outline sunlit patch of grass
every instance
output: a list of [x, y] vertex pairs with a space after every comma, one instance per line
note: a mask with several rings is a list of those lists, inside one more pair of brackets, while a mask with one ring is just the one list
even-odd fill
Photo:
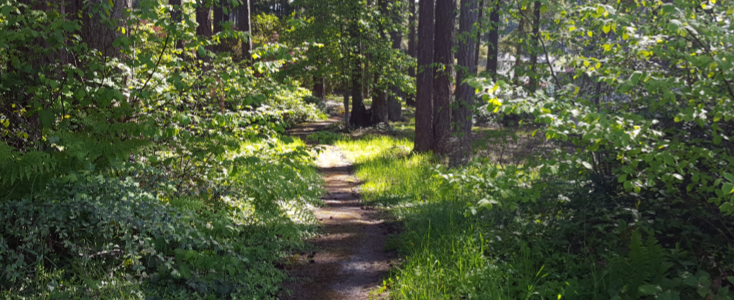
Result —
[[412, 201], [419, 201], [430, 198], [438, 192], [437, 182], [432, 176], [433, 155], [429, 154], [411, 154], [412, 142], [407, 139], [401, 139], [389, 136], [373, 135], [356, 140], [342, 140], [335, 143], [345, 154], [347, 158], [355, 164], [355, 175], [365, 183], [361, 187], [362, 198], [369, 202], [379, 203], [383, 205], [390, 205]]
[[411, 154], [412, 140], [384, 135], [372, 135], [353, 140], [340, 140], [335, 143], [354, 164], [355, 174], [363, 183], [361, 187], [362, 198], [368, 202], [389, 207], [391, 212], [403, 221], [404, 233], [390, 240], [407, 259], [383, 285], [389, 290], [391, 299], [455, 299], [464, 294], [477, 299], [508, 299], [500, 283], [506, 270], [500, 270], [493, 266], [491, 258], [485, 255], [485, 241], [474, 228], [471, 218], [465, 218], [466, 204], [458, 200], [456, 194], [442, 185], [440, 178], [436, 177], [435, 168], [441, 168], [432, 154]]

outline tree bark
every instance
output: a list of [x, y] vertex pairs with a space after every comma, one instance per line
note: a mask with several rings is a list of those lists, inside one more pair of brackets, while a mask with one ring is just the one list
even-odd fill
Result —
[[210, 7], [207, 5], [205, 0], [199, 0], [196, 10], [196, 20], [198, 24], [196, 31], [197, 35], [209, 38], [212, 36], [212, 20], [210, 11]]
[[516, 46], [515, 61], [512, 80], [515, 85], [517, 85], [519, 81], [520, 66], [522, 65], [522, 58], [523, 46], [521, 40], [524, 36], [525, 19], [524, 16], [525, 10], [522, 9], [522, 7], [519, 7], [519, 18], [520, 18], [519, 22], [518, 33], [520, 37], [519, 38]]
[[[242, 0], [242, 4], [237, 7], [237, 29], [242, 32], [247, 32], [251, 34], [251, 7], [255, 0]], [[250, 59], [250, 51], [252, 48], [252, 38], [247, 38], [242, 41], [241, 51], [243, 59]]]
[[325, 98], [326, 94], [325, 81], [323, 76], [319, 77], [314, 78], [314, 82], [313, 93], [315, 97], [317, 97], [323, 101], [327, 98]]
[[476, 43], [474, 57], [474, 62], [475, 70], [479, 71], [478, 70], [480, 51], [481, 39], [483, 20], [484, 4], [485, 0], [481, 0], [478, 5], [477, 29], [476, 38]]
[[349, 104], [350, 100], [349, 98], [349, 94], [345, 92], [343, 96], [343, 102], [344, 110], [343, 121], [346, 127], [349, 128], [350, 126], [350, 113]]
[[463, 0], [461, 4], [460, 13], [459, 39], [457, 77], [456, 104], [453, 111], [452, 142], [452, 147], [450, 157], [450, 166], [454, 167], [466, 165], [471, 155], [471, 139], [472, 117], [472, 111], [475, 89], [464, 82], [468, 78], [473, 77], [476, 73], [476, 67], [477, 63], [475, 59], [477, 45], [472, 34], [473, 25], [477, 22], [477, 0]]
[[[380, 76], [384, 76], [384, 64], [379, 63], [379, 56], [378, 59], [378, 63], [374, 64], [376, 69], [373, 75], [374, 93], [372, 99], [371, 112], [372, 110], [372, 117], [371, 124], [388, 123], [389, 119], [389, 100], [386, 86], [380, 84]], [[385, 33], [386, 29], [381, 21], [388, 21], [383, 19], [379, 22], [378, 29], [380, 41], [377, 43], [381, 45], [387, 41], [387, 36]], [[378, 4], [381, 18], [385, 18], [389, 16], [389, 13], [387, 7], [387, 0], [378, 0]]]
[[356, 52], [350, 53], [350, 73], [351, 81], [352, 103], [352, 108], [350, 116], [350, 123], [356, 127], [365, 127], [370, 125], [370, 117], [367, 112], [364, 104], [363, 89], [363, 82], [364, 71], [361, 56], [361, 51], [362, 47], [361, 43], [362, 39], [361, 29], [359, 27], [360, 8], [359, 3], [352, 3], [353, 14], [349, 23], [348, 31], [351, 44], [351, 49]]
[[432, 113], [433, 103], [433, 82], [434, 68], [430, 66], [433, 62], [434, 52], [434, 34], [435, 30], [434, 21], [434, 0], [420, 0], [419, 13], [418, 36], [418, 46], [417, 57], [418, 69], [416, 99], [414, 152], [427, 152], [432, 149], [433, 141], [433, 117]]
[[539, 38], [540, 19], [540, 15], [541, 1], [535, 1], [533, 11], [533, 19], [532, 32], [534, 43], [534, 48], [531, 54], [531, 68], [530, 85], [529, 87], [531, 92], [534, 93], [537, 89], [538, 81], [537, 66], [537, 62], [540, 45]]
[[224, 16], [223, 7], [228, 2], [225, 0], [217, 0], [219, 1], [215, 1], [213, 9], [213, 34], [217, 34], [223, 30], [222, 22], [226, 21], [225, 20]]
[[499, 47], [499, 30], [500, 18], [499, 11], [501, 3], [501, 0], [489, 0], [495, 4], [491, 6], [490, 16], [489, 20], [491, 28], [488, 34], [488, 47], [487, 64], [486, 71], [495, 81], [497, 77]]
[[[390, 91], [388, 98], [388, 119], [391, 121], [402, 121], [402, 108], [400, 100], [403, 94], [399, 87], [393, 86]], [[391, 33], [392, 41], [392, 49], [400, 50], [402, 45], [403, 35], [399, 26], [396, 30]], [[393, 24], [402, 24], [402, 20], [401, 15], [402, 11], [392, 11], [391, 13]], [[398, 4], [400, 0], [396, 0], [395, 3]], [[407, 0], [410, 1], [415, 1], [413, 0]]]
[[[103, 5], [108, 3], [107, 1], [103, 2], [100, 0], [91, 0], [84, 4], [80, 3], [81, 10], [87, 9], [81, 15], [81, 19], [82, 25], [80, 33], [82, 41], [86, 42], [90, 49], [96, 49], [101, 52], [104, 56], [111, 57], [119, 57], [121, 54], [118, 48], [112, 45], [119, 35], [119, 27], [124, 24], [125, 11], [132, 6], [131, 0], [116, 0], [112, 1], [112, 7], [107, 11], [101, 9]], [[93, 13], [94, 7], [101, 8], [95, 13]]]
[[[417, 58], [417, 51], [416, 46], [417, 42], [416, 35], [416, 7], [415, 0], [408, 0], [409, 16], [409, 20], [408, 27], [409, 25], [408, 44], [408, 55], [413, 58]], [[415, 107], [416, 104], [415, 99], [415, 95], [407, 95], [406, 100], [406, 105]], [[416, 78], [416, 71], [415, 67], [410, 67], [408, 73], [411, 78]]]
[[434, 139], [433, 148], [435, 154], [442, 155], [448, 154], [450, 149], [449, 140], [451, 133], [451, 98], [453, 90], [453, 86], [452, 81], [454, 58], [452, 50], [455, 31], [456, 9], [456, 0], [437, 0], [436, 5], [436, 9], [434, 41], [434, 62], [438, 64], [433, 84], [434, 95], [433, 108], [433, 115]]
[[[171, 12], [171, 20], [176, 24], [180, 23], [181, 19], [182, 0], [169, 0], [169, 5], [172, 7]], [[178, 39], [175, 43], [175, 48], [178, 49], [183, 49], [183, 41]]]

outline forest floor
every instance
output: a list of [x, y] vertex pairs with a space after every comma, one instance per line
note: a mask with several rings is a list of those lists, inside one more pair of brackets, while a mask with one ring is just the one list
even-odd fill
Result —
[[[364, 205], [359, 195], [359, 182], [352, 174], [352, 164], [336, 146], [311, 144], [323, 149], [315, 162], [324, 180], [327, 195], [323, 197], [324, 206], [316, 209], [315, 214], [321, 223], [322, 228], [319, 235], [308, 240], [314, 247], [313, 252], [296, 255], [289, 259], [288, 271], [293, 280], [285, 284], [285, 290], [290, 291], [290, 295], [283, 295], [280, 299], [381, 299], [387, 297], [382, 288], [382, 281], [388, 274], [390, 268], [397, 256], [396, 251], [385, 251], [386, 237], [396, 231], [394, 223], [386, 220], [386, 214], [377, 209]], [[305, 136], [318, 131], [340, 121], [339, 117], [333, 117], [327, 121], [300, 125], [290, 130], [291, 135], [300, 137], [305, 140]]]

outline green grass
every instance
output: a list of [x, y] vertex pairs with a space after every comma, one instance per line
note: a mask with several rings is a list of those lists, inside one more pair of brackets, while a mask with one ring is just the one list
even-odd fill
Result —
[[484, 253], [482, 245], [486, 243], [482, 237], [477, 236], [470, 219], [464, 216], [465, 205], [452, 199], [450, 191], [443, 190], [440, 180], [435, 176], [438, 163], [431, 154], [411, 154], [412, 141], [388, 136], [369, 135], [356, 140], [342, 140], [334, 144], [343, 150], [348, 159], [355, 163], [355, 174], [362, 182], [361, 193], [366, 202], [393, 208], [391, 212], [404, 221], [403, 234], [392, 238], [391, 244], [396, 244], [406, 260], [402, 266], [394, 271], [387, 283], [393, 299], [454, 299], [458, 294], [488, 297], [483, 299], [503, 299], [501, 289], [493, 288], [490, 275], [497, 273]]
[[[513, 168], [486, 164], [448, 171], [430, 154], [411, 154], [412, 140], [388, 135], [367, 134], [355, 139], [342, 138], [335, 143], [354, 164], [355, 175], [362, 181], [361, 194], [366, 203], [382, 207], [403, 223], [402, 233], [389, 237], [388, 249], [397, 249], [404, 259], [384, 282], [383, 288], [389, 290], [391, 299], [592, 299], [602, 300], [623, 299], [654, 299], [641, 292], [641, 288], [651, 284], [661, 285], [669, 295], [680, 295], [680, 299], [699, 299], [696, 289], [683, 285], [673, 285], [687, 276], [696, 276], [705, 285], [711, 285], [707, 274], [698, 271], [685, 250], [674, 257], [664, 254], [673, 250], [660, 248], [653, 237], [646, 240], [644, 231], [620, 223], [629, 213], [624, 207], [608, 208], [598, 206], [605, 194], [594, 194], [559, 177], [552, 177], [543, 194], [533, 201], [520, 200], [513, 205], [475, 211], [471, 209], [481, 197], [494, 195], [498, 197], [507, 192], [519, 195], [520, 187], [513, 187], [501, 178], [487, 175], [496, 171], [507, 171]], [[660, 265], [677, 265], [688, 273], [660, 271]], [[485, 185], [472, 185], [458, 177], [475, 178], [488, 181]], [[525, 179], [532, 181], [550, 180], [533, 175]], [[569, 195], [572, 201], [558, 200], [560, 193]], [[504, 184], [508, 189], [490, 188]], [[643, 227], [647, 222], [640, 221], [636, 226]], [[520, 186], [535, 183], [522, 181]], [[571, 174], [569, 178], [578, 178], [578, 174]]]
[[368, 135], [356, 140], [339, 140], [334, 144], [344, 151], [347, 158], [355, 164], [355, 175], [365, 183], [361, 187], [362, 198], [366, 201], [385, 206], [418, 202], [434, 198], [440, 189], [433, 177], [432, 167], [436, 164], [431, 154], [411, 154], [413, 144], [411, 140], [379, 135]]

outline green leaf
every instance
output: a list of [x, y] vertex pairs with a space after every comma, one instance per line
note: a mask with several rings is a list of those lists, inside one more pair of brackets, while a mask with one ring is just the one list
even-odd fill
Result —
[[730, 194], [734, 193], [734, 184], [730, 183], [724, 183], [721, 188], [722, 192], [727, 195]]
[[206, 48], [205, 50], [204, 46], [200, 45], [199, 46], [197, 50], [198, 54], [201, 56], [205, 56], [206, 54]]
[[639, 291], [644, 295], [654, 295], [658, 293], [662, 292], [662, 288], [659, 286], [655, 285], [651, 285], [647, 284], [649, 285], [643, 285], [639, 287]]
[[734, 183], [734, 175], [725, 172], [723, 175], [724, 177], [725, 178], [731, 182]]
[[661, 8], [663, 13], [671, 13], [675, 11], [675, 6], [673, 4], [667, 3], [665, 4], [663, 4]]
[[40, 111], [39, 112], [39, 119], [41, 123], [44, 128], [48, 128], [51, 127], [55, 119], [55, 116], [52, 109], [45, 109]]
[[633, 84], [631, 85], [636, 85], [639, 81], [642, 75], [642, 74], [640, 71], [636, 71], [630, 76], [629, 81]]

